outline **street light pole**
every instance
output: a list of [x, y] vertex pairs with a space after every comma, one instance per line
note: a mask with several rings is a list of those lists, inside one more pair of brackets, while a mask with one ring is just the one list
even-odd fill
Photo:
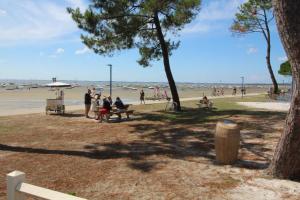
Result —
[[241, 77], [242, 81], [242, 90], [241, 88], [242, 95], [242, 99], [244, 95], [244, 76]]
[[106, 65], [110, 67], [110, 97], [112, 97], [112, 65], [110, 64]]

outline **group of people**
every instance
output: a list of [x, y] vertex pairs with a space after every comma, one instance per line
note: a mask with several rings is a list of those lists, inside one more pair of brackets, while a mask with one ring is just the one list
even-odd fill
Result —
[[85, 114], [86, 118], [90, 118], [89, 115], [90, 109], [94, 114], [94, 118], [100, 121], [101, 123], [104, 117], [104, 116], [108, 115], [112, 109], [112, 106], [115, 106], [117, 110], [121, 111], [125, 109], [126, 109], [126, 107], [120, 98], [121, 97], [116, 97], [116, 99], [114, 103], [111, 97], [111, 96], [106, 97], [105, 95], [101, 100], [101, 93], [96, 93], [96, 91], [94, 88], [92, 92], [89, 88], [84, 98], [85, 110]]
[[224, 93], [225, 95], [224, 88], [217, 89], [216, 87], [213, 87], [212, 96], [218, 96], [222, 95], [223, 97]]
[[[213, 87], [212, 96], [224, 96], [225, 93], [224, 88], [218, 89], [215, 87]], [[237, 93], [237, 88], [235, 87], [234, 86], [232, 90], [232, 94], [234, 97]], [[242, 88], [241, 89], [241, 94], [246, 95], [246, 88], [244, 87]]]

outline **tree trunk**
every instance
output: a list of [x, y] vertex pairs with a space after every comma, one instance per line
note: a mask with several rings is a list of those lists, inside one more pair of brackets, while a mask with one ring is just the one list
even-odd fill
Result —
[[154, 13], [154, 22], [156, 27], [157, 35], [159, 41], [162, 49], [163, 59], [165, 71], [167, 77], [171, 92], [173, 100], [173, 102], [175, 102], [177, 104], [175, 108], [177, 111], [181, 111], [181, 107], [176, 85], [171, 71], [169, 59], [169, 53], [168, 48], [165, 41], [162, 31], [158, 15], [157, 13]]
[[266, 37], [267, 43], [267, 54], [266, 59], [267, 65], [271, 78], [273, 85], [273, 93], [278, 94], [279, 92], [278, 84], [275, 77], [272, 67], [271, 62], [271, 36], [269, 27], [266, 13], [264, 10], [265, 22], [266, 30], [267, 34], [266, 32], [267, 39]]
[[300, 93], [299, 89], [300, 85], [300, 19], [298, 16], [300, 8], [300, 0], [274, 0], [275, 15], [280, 36], [292, 67], [292, 72], [295, 83], [295, 87], [292, 94], [291, 107], [287, 117], [284, 131], [278, 143], [269, 169], [272, 175], [279, 178], [296, 179], [300, 180]]
[[279, 92], [278, 84], [275, 77], [272, 67], [270, 58], [271, 56], [271, 44], [270, 39], [268, 39], [267, 44], [267, 54], [266, 59], [267, 65], [270, 75], [273, 85], [273, 93], [278, 94]]

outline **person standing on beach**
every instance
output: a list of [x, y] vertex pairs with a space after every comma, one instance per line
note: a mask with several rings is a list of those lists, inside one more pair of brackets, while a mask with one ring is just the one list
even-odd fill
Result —
[[98, 116], [100, 104], [100, 99], [101, 95], [99, 94], [95, 94], [94, 98], [92, 98], [92, 112], [94, 112], [94, 116], [96, 120], [98, 120]]
[[212, 96], [216, 96], [217, 91], [215, 86], [214, 88], [213, 86]]
[[84, 102], [85, 104], [85, 114], [86, 118], [89, 118], [89, 114], [88, 116], [91, 106], [91, 99], [92, 99], [91, 95], [91, 91], [89, 88], [86, 94], [85, 93], [85, 98]]
[[224, 88], [222, 86], [221, 91], [221, 95], [224, 96]]
[[232, 95], [234, 95], [235, 96], [237, 92], [237, 88], [235, 87], [234, 86]]
[[96, 88], [93, 88], [91, 94], [92, 97], [95, 98], [96, 92]]
[[143, 88], [140, 92], [140, 98], [141, 104], [144, 103], [145, 105], [145, 100], [144, 97], [145, 99], [145, 94], [143, 90]]

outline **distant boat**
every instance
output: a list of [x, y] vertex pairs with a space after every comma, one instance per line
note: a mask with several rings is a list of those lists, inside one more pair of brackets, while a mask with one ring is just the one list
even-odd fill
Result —
[[150, 87], [147, 88], [149, 89], [155, 89], [155, 88], [150, 86]]
[[37, 84], [32, 84], [28, 87], [33, 88], [39, 88], [39, 85]]
[[124, 89], [137, 90], [139, 89], [133, 87], [123, 86]]
[[80, 87], [80, 84], [76, 83], [72, 84], [71, 85], [75, 87]]
[[8, 83], [10, 84], [6, 84], [5, 89], [8, 90], [14, 90], [18, 89], [18, 86], [13, 83]]

